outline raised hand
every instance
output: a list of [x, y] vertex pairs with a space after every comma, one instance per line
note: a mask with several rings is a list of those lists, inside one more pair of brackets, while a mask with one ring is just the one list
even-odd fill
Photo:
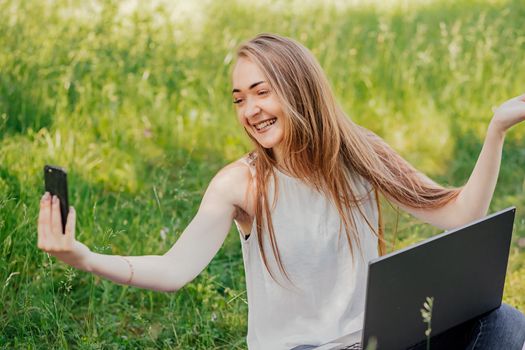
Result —
[[499, 133], [504, 133], [510, 128], [514, 125], [524, 120], [525, 120], [525, 94], [522, 94], [511, 99], [505, 102], [494, 110], [494, 114], [493, 118], [491, 122], [491, 127], [495, 128]]
[[88, 270], [88, 258], [90, 254], [89, 248], [75, 239], [75, 234], [76, 214], [73, 207], [70, 208], [66, 224], [65, 233], [63, 233], [60, 209], [60, 203], [58, 197], [51, 196], [47, 191], [40, 200], [40, 211], [38, 221], [38, 248], [52, 255], [70, 265], [83, 270]]

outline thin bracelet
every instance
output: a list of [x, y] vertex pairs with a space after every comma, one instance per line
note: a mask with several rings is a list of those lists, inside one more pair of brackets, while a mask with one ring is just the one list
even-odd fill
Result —
[[130, 270], [131, 273], [130, 276], [128, 280], [125, 284], [127, 284], [129, 285], [132, 280], [134, 273], [133, 265], [131, 263], [126, 257], [122, 256], [121, 257], [128, 263]]

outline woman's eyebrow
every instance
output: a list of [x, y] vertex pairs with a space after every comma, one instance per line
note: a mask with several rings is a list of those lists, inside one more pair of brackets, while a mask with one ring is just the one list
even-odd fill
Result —
[[[248, 90], [250, 90], [259, 85], [260, 84], [264, 83], [266, 81], [260, 81], [255, 83], [254, 83], [249, 86]], [[231, 91], [233, 92], [231, 93], [240, 92], [240, 90], [235, 88]]]

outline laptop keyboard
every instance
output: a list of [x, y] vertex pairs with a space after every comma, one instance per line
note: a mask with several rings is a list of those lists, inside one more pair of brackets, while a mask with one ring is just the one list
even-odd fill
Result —
[[340, 349], [341, 350], [361, 350], [362, 348], [361, 349], [361, 344], [359, 343], [355, 343], [353, 344], [352, 344]]

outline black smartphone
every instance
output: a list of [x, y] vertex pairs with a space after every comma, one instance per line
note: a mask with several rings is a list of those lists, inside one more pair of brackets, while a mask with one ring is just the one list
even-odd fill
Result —
[[49, 165], [44, 165], [44, 171], [45, 191], [50, 193], [51, 195], [55, 195], [59, 198], [60, 202], [60, 208], [63, 232], [65, 234], [65, 228], [67, 217], [69, 210], [68, 192], [67, 181], [67, 175], [66, 170], [62, 168], [57, 166]]

